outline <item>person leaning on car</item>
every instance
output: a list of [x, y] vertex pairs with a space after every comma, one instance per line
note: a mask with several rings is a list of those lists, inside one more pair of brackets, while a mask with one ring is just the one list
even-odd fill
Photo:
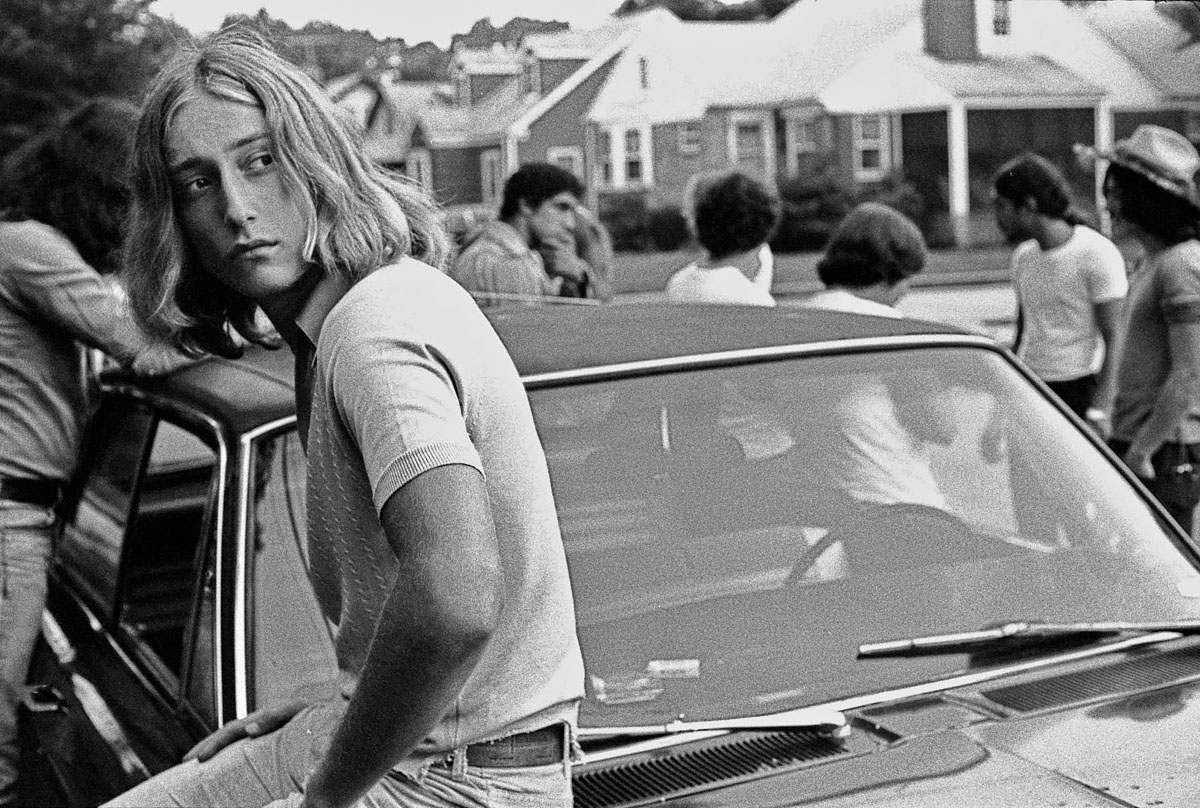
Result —
[[[608, 278], [580, 257], [579, 246], [585, 246], [596, 255], [602, 255], [605, 243], [591, 233], [590, 226], [600, 227], [589, 218], [581, 222], [581, 200], [585, 188], [575, 175], [557, 166], [546, 163], [531, 163], [522, 166], [506, 180], [498, 218], [484, 225], [473, 237], [468, 237], [448, 273], [473, 295], [481, 306], [546, 297], [580, 297], [609, 295]], [[552, 255], [553, 266], [546, 265], [544, 254]]]
[[1099, 154], [1087, 147], [1079, 147], [1082, 154], [1108, 160], [1103, 187], [1116, 235], [1134, 239], [1144, 252], [1130, 276], [1121, 353], [1118, 363], [1110, 445], [1136, 475], [1142, 479], [1186, 532], [1192, 532], [1194, 507], [1200, 498], [1200, 247], [1200, 197], [1194, 177], [1200, 166], [1200, 155], [1186, 136], [1164, 127], [1141, 124], [1128, 139], [1118, 141], [1110, 153]]
[[308, 459], [305, 504], [311, 580], [324, 615], [337, 624], [335, 650], [342, 686], [335, 692], [264, 707], [218, 730], [173, 767], [117, 798], [114, 805], [353, 805], [563, 808], [571, 804], [570, 764], [584, 677], [570, 582], [546, 461], [523, 386], [506, 348], [469, 294], [441, 270], [450, 248], [437, 205], [421, 187], [401, 181], [369, 158], [360, 140], [315, 82], [249, 31], [231, 26], [180, 52], [159, 74], [144, 101], [133, 163], [134, 190], [126, 266], [131, 302], [149, 328], [206, 352], [237, 356], [231, 330], [258, 344], [286, 340], [296, 357], [297, 428]]
[[21, 144], [0, 167], [0, 640], [0, 805], [13, 800], [18, 765], [17, 706], [41, 623], [47, 588], [46, 575], [56, 528], [55, 508], [78, 462], [83, 429], [89, 408], [83, 348], [97, 349], [145, 374], [164, 372], [188, 360], [173, 349], [154, 344], [138, 329], [118, 288], [103, 274], [113, 269], [127, 193], [123, 172], [137, 109], [124, 102], [97, 99], [75, 110], [63, 122]]

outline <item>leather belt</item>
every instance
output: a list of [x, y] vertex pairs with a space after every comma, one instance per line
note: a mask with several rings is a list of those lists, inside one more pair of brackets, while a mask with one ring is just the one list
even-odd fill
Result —
[[5, 500], [47, 508], [54, 508], [61, 502], [63, 491], [63, 484], [57, 481], [44, 479], [0, 478], [0, 500]]
[[466, 762], [468, 766], [487, 768], [506, 768], [539, 766], [562, 763], [566, 756], [566, 724], [559, 723], [533, 731], [507, 736], [496, 740], [472, 744], [466, 747]]

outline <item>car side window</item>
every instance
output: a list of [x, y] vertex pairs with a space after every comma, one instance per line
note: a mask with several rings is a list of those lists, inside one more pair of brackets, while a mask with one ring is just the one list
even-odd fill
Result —
[[126, 539], [121, 589], [120, 624], [150, 661], [176, 678], [182, 674], [183, 651], [192, 625], [204, 538], [211, 535], [210, 516], [215, 490], [216, 451], [193, 433], [167, 421], [158, 422]]
[[122, 398], [107, 398], [94, 416], [78, 478], [75, 483], [79, 490], [78, 498], [67, 503], [71, 509], [65, 514], [63, 532], [58, 548], [56, 566], [60, 574], [68, 579], [93, 612], [107, 624], [115, 617], [117, 592], [125, 536], [143, 456], [154, 427], [153, 411], [139, 402]]
[[77, 485], [78, 497], [66, 515], [56, 566], [92, 608], [167, 692], [175, 692], [183, 678], [184, 649], [197, 632], [199, 568], [206, 538], [212, 535], [211, 515], [216, 485], [217, 454], [214, 435], [202, 440], [203, 426], [195, 431], [165, 420], [145, 402], [119, 395], [106, 396], [92, 423]]
[[254, 707], [260, 707], [286, 700], [301, 691], [308, 693], [324, 692], [336, 683], [337, 669], [331, 626], [322, 613], [308, 577], [304, 503], [306, 474], [305, 457], [295, 430], [256, 442], [252, 455], [253, 513], [250, 522], [254, 546], [252, 610], [253, 683]]

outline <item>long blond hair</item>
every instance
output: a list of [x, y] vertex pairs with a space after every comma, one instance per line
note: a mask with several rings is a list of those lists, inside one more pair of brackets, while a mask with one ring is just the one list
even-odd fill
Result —
[[246, 28], [230, 27], [181, 50], [158, 74], [143, 105], [135, 139], [132, 162], [132, 202], [122, 269], [135, 313], [149, 332], [177, 342], [188, 350], [234, 356], [240, 352], [234, 332], [251, 341], [270, 344], [273, 334], [263, 326], [255, 303], [204, 274], [189, 248], [178, 219], [166, 158], [168, 134], [178, 110], [201, 93], [258, 107], [263, 113], [281, 175], [303, 212], [307, 232], [303, 256], [326, 271], [354, 281], [408, 254], [442, 269], [450, 251], [437, 202], [420, 186], [375, 164], [363, 151], [361, 135], [305, 73], [279, 56], [261, 37]]

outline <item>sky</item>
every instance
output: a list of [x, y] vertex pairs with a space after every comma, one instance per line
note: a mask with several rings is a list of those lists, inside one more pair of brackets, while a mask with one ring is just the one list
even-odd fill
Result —
[[327, 20], [348, 29], [365, 29], [377, 38], [403, 37], [410, 46], [428, 40], [443, 48], [448, 48], [452, 34], [467, 32], [476, 20], [489, 16], [497, 28], [517, 16], [568, 22], [573, 29], [594, 27], [620, 4], [620, 0], [156, 0], [149, 10], [163, 17], [170, 17], [195, 34], [215, 30], [227, 13], [255, 14], [262, 7], [272, 16], [296, 28], [312, 20]]

